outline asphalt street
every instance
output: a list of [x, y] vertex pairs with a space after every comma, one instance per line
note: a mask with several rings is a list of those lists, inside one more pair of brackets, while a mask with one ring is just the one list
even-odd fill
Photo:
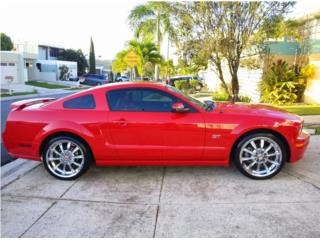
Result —
[[[23, 100], [23, 99], [13, 99], [8, 100], [2, 100], [1, 103], [1, 132], [2, 134], [5, 128], [5, 125], [7, 117], [10, 111], [10, 105], [14, 102], [18, 101]], [[5, 148], [4, 147], [2, 139], [1, 141], [1, 166], [5, 165], [5, 164], [10, 162], [13, 160], [8, 154]], [[72, 94], [72, 92], [68, 92], [68, 93], [57, 94], [53, 94], [42, 96], [40, 97], [50, 97], [59, 98]], [[30, 99], [35, 98], [37, 97], [26, 97], [25, 99]]]

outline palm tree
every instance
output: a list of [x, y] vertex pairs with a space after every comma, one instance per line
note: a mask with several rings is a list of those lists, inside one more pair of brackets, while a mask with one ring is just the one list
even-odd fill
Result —
[[[130, 13], [129, 17], [128, 17], [130, 25], [134, 30], [136, 38], [141, 38], [146, 39], [144, 38], [150, 39], [150, 35], [151, 33], [155, 41], [156, 45], [160, 53], [160, 48], [163, 36], [167, 32], [171, 38], [174, 32], [170, 22], [170, 2], [148, 2], [145, 4], [139, 5], [134, 8]], [[159, 68], [157, 63], [155, 66], [155, 80], [159, 80]]]
[[149, 41], [145, 41], [131, 40], [129, 43], [129, 51], [131, 50], [135, 52], [139, 57], [139, 60], [137, 66], [138, 71], [141, 76], [141, 80], [145, 76], [147, 67], [151, 65], [159, 64], [161, 62], [162, 58], [159, 52], [157, 47], [153, 42]]

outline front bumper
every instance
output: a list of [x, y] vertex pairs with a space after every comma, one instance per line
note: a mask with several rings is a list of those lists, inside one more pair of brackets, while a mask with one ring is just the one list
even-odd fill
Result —
[[308, 132], [301, 131], [301, 132], [297, 138], [296, 138], [292, 144], [291, 149], [291, 157], [290, 162], [295, 162], [301, 159], [303, 156], [309, 143], [310, 139], [310, 134], [306, 133]]

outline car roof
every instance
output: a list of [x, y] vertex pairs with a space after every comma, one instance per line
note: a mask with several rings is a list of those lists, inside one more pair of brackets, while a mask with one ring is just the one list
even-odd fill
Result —
[[73, 98], [89, 94], [96, 94], [96, 92], [113, 90], [114, 89], [128, 88], [133, 87], [131, 88], [144, 87], [151, 87], [160, 89], [165, 87], [165, 85], [161, 83], [150, 82], [146, 82], [140, 81], [142, 82], [125, 82], [111, 83], [99, 86], [94, 87], [69, 95], [65, 97], [60, 98], [47, 105], [48, 106], [52, 105], [55, 106], [60, 104], [60, 103]]
[[122, 82], [110, 83], [103, 85], [90, 88], [74, 94], [70, 95], [64, 98], [68, 98], [70, 96], [82, 95], [87, 94], [93, 93], [97, 91], [106, 90], [117, 89], [135, 87], [146, 87], [161, 88], [165, 87], [165, 84], [163, 83], [151, 82], [138, 81], [134, 82]]

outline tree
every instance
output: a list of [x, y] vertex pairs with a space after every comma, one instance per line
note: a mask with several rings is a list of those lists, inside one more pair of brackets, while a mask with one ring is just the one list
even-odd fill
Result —
[[[142, 35], [142, 39], [150, 40], [150, 35], [151, 33], [154, 37], [156, 45], [160, 53], [160, 49], [163, 36], [166, 33], [168, 33], [170, 39], [174, 37], [174, 32], [170, 22], [170, 3], [166, 2], [148, 2], [145, 4], [139, 5], [133, 9], [130, 13], [129, 18], [129, 22], [131, 26], [135, 31], [135, 36], [139, 39]], [[159, 80], [159, 67], [157, 63], [155, 66], [155, 80]]]
[[171, 75], [172, 76], [176, 74], [176, 69], [174, 65], [172, 60], [171, 59], [166, 61], [164, 60], [161, 62], [160, 75], [163, 79], [169, 79]]
[[4, 33], [1, 32], [0, 35], [1, 48], [0, 50], [5, 51], [11, 51], [13, 48], [13, 44], [11, 38]]
[[112, 67], [113, 72], [120, 72], [124, 71], [128, 69], [128, 67], [124, 60], [124, 58], [129, 51], [131, 51], [135, 52], [138, 56], [138, 63], [137, 66], [136, 65], [138, 73], [142, 78], [147, 75], [145, 74], [153, 68], [155, 64], [157, 64], [161, 63], [162, 59], [157, 47], [153, 42], [145, 40], [146, 41], [140, 41], [135, 39], [130, 41], [129, 42], [126, 48], [117, 54], [116, 60], [113, 62]]
[[95, 54], [93, 41], [91, 36], [90, 46], [89, 57], [89, 72], [95, 74], [96, 72]]
[[128, 50], [122, 50], [121, 52], [117, 53], [115, 61], [112, 64], [112, 72], [116, 73], [120, 73], [126, 70], [127, 70], [128, 66], [127, 65], [124, 61], [125, 60], [123, 60], [125, 56], [128, 52]]
[[129, 43], [129, 50], [132, 50], [139, 56], [139, 60], [137, 66], [138, 72], [142, 79], [146, 75], [146, 71], [155, 65], [161, 63], [162, 58], [159, 52], [157, 47], [154, 43], [149, 41], [145, 41], [131, 40]]
[[224, 88], [229, 92], [222, 69], [223, 60], [226, 62], [231, 76], [231, 94], [234, 101], [238, 100], [239, 87], [238, 72], [240, 63], [240, 59], [243, 55], [244, 51], [253, 46], [259, 46], [271, 35], [264, 31], [262, 31], [267, 34], [261, 34], [261, 30], [271, 26], [288, 12], [293, 5], [293, 2], [269, 2], [265, 1], [257, 2], [198, 2], [178, 3], [175, 8], [177, 19], [176, 28], [180, 36], [182, 49], [191, 44], [193, 49], [198, 50], [201, 54], [201, 62], [209, 62], [213, 64], [221, 81]]
[[81, 49], [76, 50], [72, 49], [67, 49], [65, 50], [64, 50], [60, 53], [58, 58], [59, 60], [68, 61], [72, 61], [77, 62], [78, 75], [80, 75], [80, 76], [84, 74], [86, 69], [88, 66], [87, 60], [86, 59]]

